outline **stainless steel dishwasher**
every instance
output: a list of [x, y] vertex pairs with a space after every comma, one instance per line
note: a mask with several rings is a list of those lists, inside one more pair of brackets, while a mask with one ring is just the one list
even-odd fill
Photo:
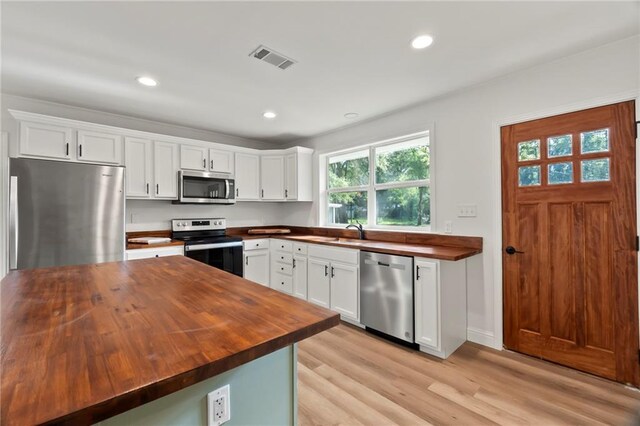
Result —
[[413, 258], [361, 251], [360, 283], [361, 323], [368, 328], [414, 344], [414, 316], [413, 273]]

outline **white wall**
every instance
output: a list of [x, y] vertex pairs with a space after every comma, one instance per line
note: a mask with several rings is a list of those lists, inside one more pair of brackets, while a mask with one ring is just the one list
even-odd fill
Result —
[[[502, 347], [500, 181], [499, 126], [526, 120], [634, 98], [638, 96], [638, 89], [640, 37], [633, 37], [507, 76], [422, 104], [353, 126], [305, 140], [296, 141], [294, 145], [306, 146], [316, 149], [314, 171], [316, 183], [318, 178], [318, 154], [399, 136], [424, 129], [427, 124], [434, 123], [436, 182], [436, 233], [443, 230], [445, 221], [452, 220], [455, 234], [480, 236], [484, 238], [484, 253], [468, 261], [468, 323], [470, 339], [497, 347]], [[289, 206], [283, 222], [288, 224], [317, 225], [318, 204]], [[456, 204], [478, 204], [477, 218], [456, 218]]]
[[127, 200], [126, 207], [126, 231], [170, 229], [170, 220], [176, 218], [195, 218], [218, 217], [227, 218], [227, 226], [231, 227], [242, 226], [276, 225], [282, 224], [281, 214], [284, 203], [242, 202], [232, 205], [175, 205], [168, 201]]

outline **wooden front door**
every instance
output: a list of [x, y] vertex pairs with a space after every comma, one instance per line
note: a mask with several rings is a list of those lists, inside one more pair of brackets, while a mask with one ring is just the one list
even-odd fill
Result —
[[631, 101], [507, 126], [501, 129], [502, 149], [503, 276], [504, 312], [504, 340], [506, 348], [542, 358], [617, 381], [639, 385], [638, 362], [638, 307], [636, 239], [635, 128], [634, 102]]

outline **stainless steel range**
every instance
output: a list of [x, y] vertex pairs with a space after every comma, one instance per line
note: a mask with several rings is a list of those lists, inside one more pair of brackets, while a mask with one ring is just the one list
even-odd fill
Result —
[[226, 218], [206, 218], [202, 219], [172, 219], [172, 239], [184, 241], [185, 245], [185, 256], [239, 276], [243, 276], [243, 245], [241, 237], [226, 236]]

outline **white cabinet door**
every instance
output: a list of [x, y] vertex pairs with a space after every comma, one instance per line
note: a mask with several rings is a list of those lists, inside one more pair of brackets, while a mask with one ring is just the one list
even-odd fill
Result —
[[208, 156], [208, 152], [207, 148], [197, 146], [185, 145], [181, 145], [180, 154], [180, 168], [184, 170], [204, 171], [208, 170], [207, 162]]
[[307, 300], [307, 280], [308, 278], [307, 257], [305, 256], [294, 255], [293, 260], [293, 295], [297, 297], [302, 299]]
[[261, 156], [261, 198], [264, 200], [284, 200], [284, 156]]
[[296, 200], [298, 191], [297, 188], [298, 179], [297, 166], [297, 154], [291, 154], [286, 156], [285, 161], [285, 198], [288, 200]]
[[151, 197], [151, 190], [150, 186], [151, 178], [151, 155], [152, 143], [150, 140], [126, 137], [125, 140], [126, 192], [126, 197], [147, 198]]
[[416, 267], [415, 276], [415, 337], [416, 343], [438, 350], [440, 349], [440, 325], [439, 321], [440, 315], [440, 295], [438, 267], [438, 263], [429, 261], [416, 259], [415, 263]]
[[249, 280], [263, 285], [269, 287], [270, 278], [269, 269], [269, 250], [252, 250], [244, 253], [244, 270], [243, 277]]
[[259, 200], [260, 196], [260, 158], [258, 155], [242, 153], [236, 153], [235, 158], [235, 175], [236, 197], [237, 200]]
[[234, 153], [230, 151], [219, 150], [215, 149], [209, 149], [209, 170], [212, 172], [224, 173], [233, 174], [234, 170]]
[[178, 173], [179, 169], [178, 158], [178, 145], [174, 143], [163, 142], [155, 141], [153, 145], [153, 163], [154, 185], [154, 192], [155, 198], [177, 199]]
[[359, 266], [348, 265], [332, 262], [330, 266], [331, 286], [331, 309], [345, 316], [357, 321], [359, 320], [359, 312], [358, 308], [359, 290], [358, 282], [359, 278]]
[[99, 132], [79, 130], [77, 134], [77, 159], [81, 162], [116, 164], [122, 164], [122, 136]]
[[326, 308], [330, 308], [330, 278], [329, 274], [330, 262], [318, 259], [310, 258], [308, 260], [308, 289], [308, 301]]
[[71, 159], [71, 153], [73, 149], [73, 131], [71, 128], [46, 124], [27, 122], [21, 121], [20, 126], [19, 153], [23, 155], [66, 160]]

